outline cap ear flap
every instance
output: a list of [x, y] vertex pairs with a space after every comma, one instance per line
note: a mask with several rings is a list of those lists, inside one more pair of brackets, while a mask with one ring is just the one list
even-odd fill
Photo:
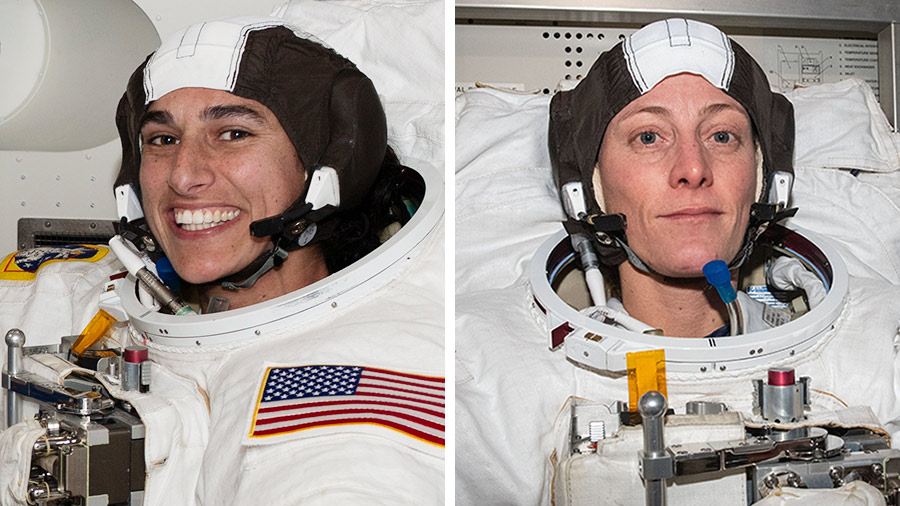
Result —
[[133, 137], [133, 129], [131, 125], [130, 118], [132, 114], [130, 105], [127, 94], [123, 95], [118, 104], [116, 116], [116, 123], [122, 148], [122, 158], [120, 168], [115, 182], [114, 187], [136, 182], [138, 175], [137, 168], [140, 162], [140, 154], [136, 151], [140, 147], [134, 146]]
[[548, 135], [548, 146], [553, 177], [559, 192], [568, 183], [582, 181], [577, 159], [577, 152], [574, 134], [575, 130], [573, 123], [574, 119], [571, 108], [571, 92], [560, 92], [553, 97], [550, 104], [550, 111]]
[[731, 45], [735, 56], [735, 68], [729, 89], [725, 92], [742, 105], [750, 117], [763, 153], [764, 179], [759, 197], [764, 201], [768, 195], [772, 174], [777, 171], [793, 174], [794, 118], [792, 105], [789, 100], [779, 93], [772, 92], [766, 73], [745, 49], [739, 43], [732, 41]]
[[793, 155], [795, 135], [794, 109], [792, 103], [784, 96], [780, 94], [773, 94], [773, 100], [771, 105], [770, 120], [773, 159], [770, 165], [770, 170], [786, 172], [793, 174]]
[[143, 86], [143, 78], [145, 66], [150, 57], [149, 55], [144, 63], [138, 67], [129, 79], [126, 90], [118, 104], [116, 114], [116, 124], [122, 148], [122, 159], [119, 172], [114, 184], [114, 188], [131, 183], [140, 199], [139, 169], [141, 161], [140, 140], [140, 123], [146, 107], [144, 103], [146, 97]]
[[330, 99], [329, 112], [330, 138], [325, 151], [316, 165], [331, 167], [338, 173], [341, 208], [352, 208], [360, 203], [374, 182], [385, 156], [387, 145], [387, 129], [385, 113], [373, 83], [358, 70], [344, 70], [335, 80]]
[[557, 93], [551, 101], [548, 139], [554, 176], [559, 189], [568, 182], [582, 182], [588, 214], [598, 214], [602, 212], [592, 181], [602, 140], [608, 125], [615, 115], [631, 102], [640, 96], [640, 90], [635, 86], [628, 69], [621, 42], [596, 60], [587, 74], [574, 89]]

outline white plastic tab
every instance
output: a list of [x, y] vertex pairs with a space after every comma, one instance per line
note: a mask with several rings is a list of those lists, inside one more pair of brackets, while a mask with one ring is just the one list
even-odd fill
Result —
[[581, 182], [570, 182], [562, 186], [562, 198], [564, 207], [567, 214], [573, 219], [578, 219], [582, 216], [587, 214], [585, 201], [583, 187]]
[[139, 219], [144, 216], [140, 202], [134, 189], [129, 183], [115, 188], [115, 192], [117, 211], [119, 218], [124, 217], [130, 221]]
[[787, 208], [790, 200], [793, 180], [793, 175], [787, 172], [781, 171], [777, 171], [773, 174], [768, 198], [770, 203], [777, 204], [781, 204], [782, 209]]
[[104, 286], [104, 288], [99, 297], [99, 308], [104, 310], [119, 321], [126, 321], [128, 317], [123, 308], [119, 297], [118, 290], [123, 278], [108, 281]]
[[340, 192], [338, 174], [334, 168], [323, 166], [313, 172], [305, 202], [313, 204], [313, 209], [318, 209], [328, 205], [338, 207], [340, 203]]

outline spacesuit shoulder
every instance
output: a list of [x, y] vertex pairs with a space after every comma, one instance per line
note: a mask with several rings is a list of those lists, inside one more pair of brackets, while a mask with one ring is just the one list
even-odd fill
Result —
[[105, 246], [87, 245], [69, 245], [65, 246], [49, 246], [22, 250], [6, 255], [0, 264], [0, 332], [4, 333], [11, 328], [19, 328], [25, 332], [29, 345], [58, 343], [59, 337], [78, 333], [97, 311], [99, 295], [110, 276], [121, 270], [121, 265]]

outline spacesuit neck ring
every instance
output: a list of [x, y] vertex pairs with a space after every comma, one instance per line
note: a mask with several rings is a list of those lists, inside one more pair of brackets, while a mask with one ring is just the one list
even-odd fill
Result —
[[566, 357], [575, 362], [600, 371], [625, 372], [626, 356], [629, 352], [656, 349], [665, 349], [667, 370], [710, 374], [759, 367], [768, 367], [781, 362], [788, 362], [798, 354], [812, 347], [827, 335], [845, 306], [849, 283], [847, 267], [837, 251], [826, 239], [810, 231], [773, 225], [760, 239], [760, 245], [797, 258], [822, 281], [827, 291], [825, 299], [809, 312], [780, 326], [735, 337], [715, 338], [679, 338], [638, 333], [593, 319], [564, 301], [557, 291], [562, 274], [576, 269], [577, 265], [568, 234], [563, 229], [547, 239], [534, 254], [528, 272], [530, 286], [538, 315], [543, 319], [550, 350], [564, 348]]

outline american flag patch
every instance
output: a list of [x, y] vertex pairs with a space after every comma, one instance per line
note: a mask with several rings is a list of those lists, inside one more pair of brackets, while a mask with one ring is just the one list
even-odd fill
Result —
[[250, 434], [251, 438], [277, 435], [320, 427], [353, 424], [372, 424], [389, 428], [441, 447], [445, 446], [444, 378], [417, 375], [367, 367], [336, 365], [318, 365], [302, 367], [269, 368], [259, 395]]

